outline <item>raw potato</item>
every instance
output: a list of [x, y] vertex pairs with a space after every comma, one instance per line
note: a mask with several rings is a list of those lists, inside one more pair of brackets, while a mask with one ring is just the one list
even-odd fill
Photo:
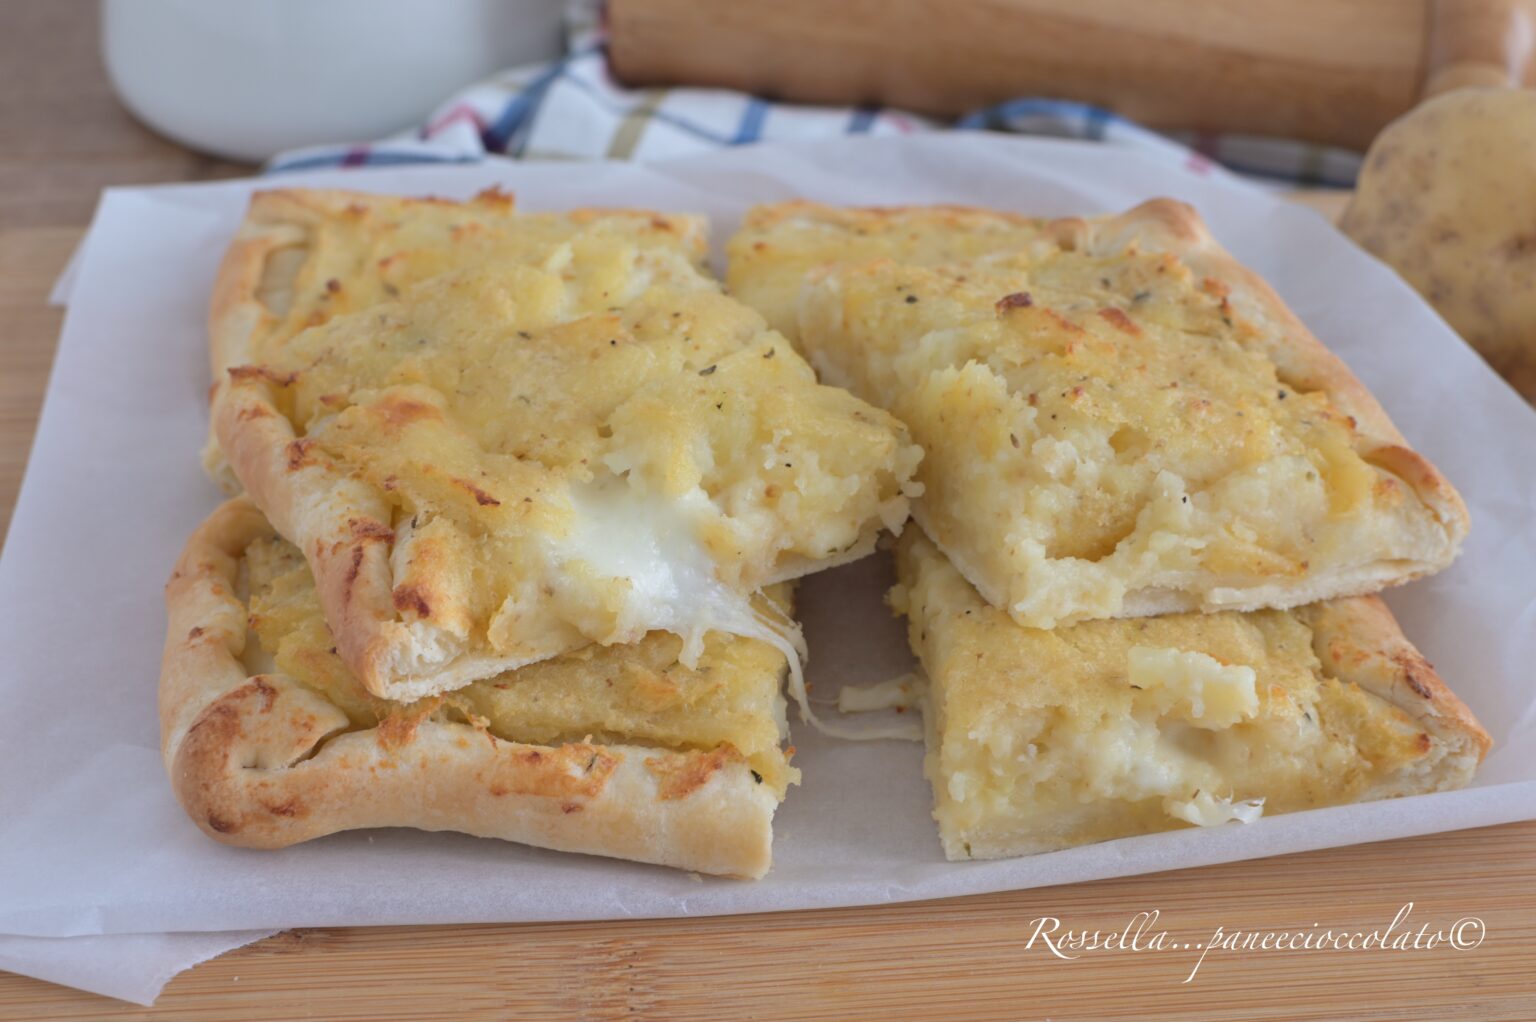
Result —
[[1516, 89], [1469, 88], [1453, 91], [1429, 101], [1389, 126], [1370, 148], [1353, 201], [1340, 222], [1346, 233], [1397, 269], [1526, 398], [1536, 404], [1536, 92]]

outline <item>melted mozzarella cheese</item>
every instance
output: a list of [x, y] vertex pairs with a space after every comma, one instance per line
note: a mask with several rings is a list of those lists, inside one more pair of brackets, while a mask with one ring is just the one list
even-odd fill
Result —
[[558, 545], [556, 556], [563, 562], [582, 561], [600, 575], [628, 581], [629, 589], [621, 619], [624, 631], [666, 630], [685, 639], [680, 660], [690, 668], [696, 665], [706, 631], [717, 630], [743, 635], [743, 622], [755, 620], [749, 597], [722, 584], [715, 576], [714, 563], [698, 538], [700, 517], [707, 512], [707, 498], [700, 492], [693, 501], [672, 499], [640, 488], [623, 476], [606, 476], [572, 488], [571, 501], [575, 513], [574, 528]]
[[1183, 800], [1170, 797], [1164, 799], [1164, 810], [1171, 816], [1195, 825], [1204, 827], [1215, 826], [1234, 820], [1243, 823], [1250, 823], [1263, 815], [1264, 798], [1235, 802], [1228, 798], [1222, 798], [1200, 790], [1191, 799]]
[[1259, 710], [1254, 668], [1242, 665], [1227, 665], [1204, 653], [1177, 649], [1133, 646], [1127, 654], [1127, 674], [1131, 684], [1169, 699], [1171, 711], [1199, 727], [1215, 730], [1224, 729], [1253, 716]]
[[840, 713], [874, 712], [883, 710], [906, 709], [916, 705], [921, 679], [912, 672], [888, 680], [864, 686], [846, 685], [840, 690], [837, 703]]
[[[836, 706], [840, 713], [862, 713], [894, 710], [899, 712], [921, 706], [926, 682], [917, 674], [910, 673], [865, 686], [845, 685], [840, 689]], [[893, 723], [861, 728], [852, 732], [836, 732], [846, 737], [864, 739], [883, 738], [919, 742], [924, 740], [923, 724], [920, 715], [894, 719]]]
[[828, 735], [852, 739], [898, 738], [920, 740], [912, 724], [850, 730], [821, 721], [811, 708], [802, 669], [809, 655], [798, 623], [787, 616], [772, 618], [754, 606], [750, 596], [721, 583], [715, 574], [714, 563], [700, 539], [700, 521], [715, 510], [701, 489], [683, 498], [665, 496], [633, 484], [630, 476], [605, 475], [571, 489], [574, 524], [568, 535], [556, 543], [552, 554], [560, 564], [579, 562], [608, 577], [627, 580], [629, 589], [620, 621], [640, 633], [651, 630], [670, 631], [685, 640], [679, 660], [689, 668], [696, 666], [706, 632], [716, 631], [767, 642], [785, 655], [789, 671], [789, 689], [800, 710], [801, 719]]

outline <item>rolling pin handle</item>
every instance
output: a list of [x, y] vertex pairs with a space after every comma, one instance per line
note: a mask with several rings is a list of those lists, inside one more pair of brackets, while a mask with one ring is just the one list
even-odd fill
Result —
[[1531, 0], [1432, 0], [1427, 71], [1421, 101], [1452, 89], [1464, 87], [1518, 87], [1531, 84], [1533, 50], [1536, 51], [1536, 3]]

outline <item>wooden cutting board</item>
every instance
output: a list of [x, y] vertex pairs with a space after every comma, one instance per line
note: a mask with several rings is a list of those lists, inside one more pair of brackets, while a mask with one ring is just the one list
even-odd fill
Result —
[[[288, 932], [194, 968], [173, 980], [155, 1009], [145, 1009], [0, 971], [0, 1020], [360, 1020], [788, 1019], [947, 1020], [1276, 1020], [1530, 1020], [1536, 1012], [1536, 822], [1118, 880], [917, 904], [758, 916], [565, 924], [312, 929]], [[8, 0], [0, 6], [0, 85], [0, 138], [26, 141], [0, 150], [0, 372], [0, 533], [10, 515], [63, 317], [45, 296], [79, 238], [102, 184], [230, 175], [243, 169], [202, 160], [139, 131], [116, 107], [95, 64], [87, 5], [45, 0]], [[1160, 924], [1180, 943], [1208, 941], [1214, 928], [1382, 927], [1410, 900], [1415, 920], [1442, 926], [1471, 915], [1486, 923], [1486, 937], [1476, 950], [1404, 952], [1250, 952], [1211, 956], [1193, 983], [1182, 983], [1197, 956], [1187, 949], [1098, 952], [1067, 961], [1028, 939], [1038, 919], [1057, 917], [1064, 927], [1120, 933], [1137, 912], [1158, 910]], [[1297, 197], [1335, 216], [1343, 195], [1311, 193]]]

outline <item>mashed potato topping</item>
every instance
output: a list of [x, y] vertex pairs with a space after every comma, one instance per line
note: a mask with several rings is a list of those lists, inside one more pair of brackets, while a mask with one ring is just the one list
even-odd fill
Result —
[[814, 274], [801, 299], [800, 341], [825, 378], [897, 413], [928, 453], [918, 475], [926, 490], [914, 512], [972, 581], [1023, 624], [1039, 627], [1160, 610], [1285, 605], [1300, 601], [1338, 575], [1341, 590], [1371, 588], [1353, 576], [1443, 543], [1443, 525], [1394, 474], [1371, 463], [1357, 448], [1354, 423], [1321, 391], [1304, 391], [1280, 372], [1216, 287], [1204, 287], [1173, 256], [1132, 251], [1107, 259], [1072, 252], [1004, 254], [939, 269], [877, 262]]
[[[254, 542], [247, 550], [242, 568], [255, 643], [250, 643], [248, 667], [258, 670], [276, 669], [316, 691], [345, 711], [355, 728], [370, 728], [390, 719], [400, 722], [435, 715], [476, 722], [504, 740], [550, 746], [584, 741], [601, 745], [636, 744], [675, 749], [713, 749], [726, 744], [740, 752], [780, 797], [797, 776], [780, 745], [787, 734], [781, 685], [786, 669], [785, 657], [770, 644], [717, 633], [707, 635], [694, 668], [680, 663], [681, 639], [664, 632], [653, 632], [629, 646], [592, 646], [474, 683], [447, 696], [406, 704], [379, 699], [368, 693], [337, 656], [308, 567], [296, 547], [277, 538]], [[777, 585], [758, 598], [788, 612], [789, 586]]]

